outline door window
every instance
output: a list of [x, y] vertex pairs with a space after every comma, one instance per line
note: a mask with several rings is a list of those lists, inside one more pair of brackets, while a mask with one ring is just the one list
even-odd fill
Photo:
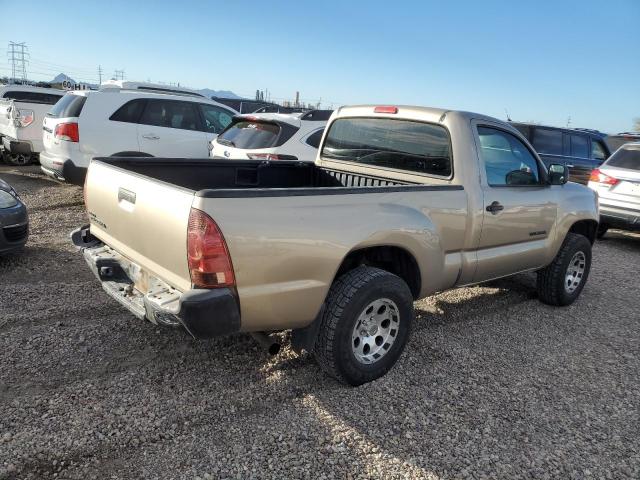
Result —
[[589, 138], [581, 135], [573, 135], [573, 133], [570, 137], [571, 151], [571, 156], [574, 157], [585, 158], [589, 158]]
[[148, 100], [143, 114], [140, 123], [143, 124], [169, 128], [188, 130], [199, 130], [199, 116], [195, 103], [179, 101], [150, 99]]
[[230, 111], [213, 105], [203, 104], [199, 104], [200, 108], [202, 112], [204, 120], [204, 131], [211, 133], [219, 134], [221, 132], [232, 122], [233, 115]]
[[478, 133], [480, 141], [480, 150], [482, 159], [485, 165], [487, 181], [490, 186], [531, 186], [540, 184], [540, 179], [538, 163], [533, 155], [529, 150], [520, 140], [510, 133], [492, 127], [478, 127]]
[[607, 156], [606, 150], [603, 144], [599, 140], [591, 139], [591, 158], [598, 161], [602, 161], [606, 160]]
[[563, 155], [563, 146], [562, 131], [545, 128], [535, 127], [532, 144], [538, 153], [540, 154]]

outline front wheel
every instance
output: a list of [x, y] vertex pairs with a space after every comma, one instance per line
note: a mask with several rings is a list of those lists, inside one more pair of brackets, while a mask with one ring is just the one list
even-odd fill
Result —
[[404, 281], [395, 275], [380, 269], [362, 266], [347, 273], [334, 282], [327, 297], [326, 304], [314, 350], [314, 355], [322, 369], [335, 378], [350, 385], [360, 385], [381, 377], [396, 363], [402, 352], [408, 339], [414, 315], [412, 294]]
[[591, 244], [587, 238], [578, 234], [568, 233], [560, 250], [551, 264], [537, 272], [537, 289], [540, 300], [548, 305], [563, 306], [569, 305], [575, 301], [580, 294], [588, 278], [591, 264]]

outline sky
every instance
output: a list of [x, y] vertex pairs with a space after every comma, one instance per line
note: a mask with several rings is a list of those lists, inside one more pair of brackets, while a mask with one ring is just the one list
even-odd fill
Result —
[[293, 99], [297, 90], [304, 102], [322, 102], [323, 107], [362, 103], [420, 105], [473, 111], [505, 119], [507, 111], [512, 119], [561, 126], [593, 128], [612, 133], [630, 130], [640, 111], [640, 0], [576, 1], [455, 0], [337, 1], [175, 1], [104, 1], [64, 2], [56, 6], [49, 1], [0, 0], [3, 21], [0, 31], [0, 76], [10, 74], [6, 52], [9, 41], [28, 43], [30, 79], [49, 80], [62, 71], [77, 80], [97, 82], [99, 64], [108, 78], [121, 68], [129, 81], [179, 82], [183, 86], [230, 91], [254, 98], [256, 89], [268, 90], [274, 100]]

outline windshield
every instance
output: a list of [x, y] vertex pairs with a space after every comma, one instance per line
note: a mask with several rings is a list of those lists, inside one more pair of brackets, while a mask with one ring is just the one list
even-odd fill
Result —
[[406, 170], [447, 177], [451, 175], [451, 152], [448, 131], [442, 126], [415, 121], [384, 118], [342, 118], [332, 122], [321, 153], [323, 158], [373, 165], [383, 167]]

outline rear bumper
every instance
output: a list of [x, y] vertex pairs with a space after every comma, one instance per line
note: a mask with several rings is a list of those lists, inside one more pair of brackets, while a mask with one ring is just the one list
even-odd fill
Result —
[[195, 338], [210, 338], [240, 331], [240, 312], [236, 297], [232, 289], [197, 289], [181, 292], [168, 285], [160, 279], [150, 276], [145, 277], [146, 294], [135, 288], [135, 277], [140, 281], [141, 268], [136, 265], [91, 235], [87, 226], [72, 232], [72, 242], [81, 249], [85, 260], [108, 294], [138, 318], [145, 318], [155, 324], [174, 326], [182, 325]]
[[71, 159], [56, 156], [44, 151], [40, 155], [40, 161], [41, 169], [46, 175], [78, 185], [82, 185], [86, 176], [87, 170], [86, 168], [76, 166]]
[[636, 210], [605, 205], [600, 202], [600, 223], [608, 226], [612, 228], [634, 231], [640, 231], [640, 211]]
[[24, 141], [5, 136], [2, 136], [2, 146], [4, 150], [10, 153], [16, 154], [31, 155], [39, 152], [32, 143], [28, 141]]

